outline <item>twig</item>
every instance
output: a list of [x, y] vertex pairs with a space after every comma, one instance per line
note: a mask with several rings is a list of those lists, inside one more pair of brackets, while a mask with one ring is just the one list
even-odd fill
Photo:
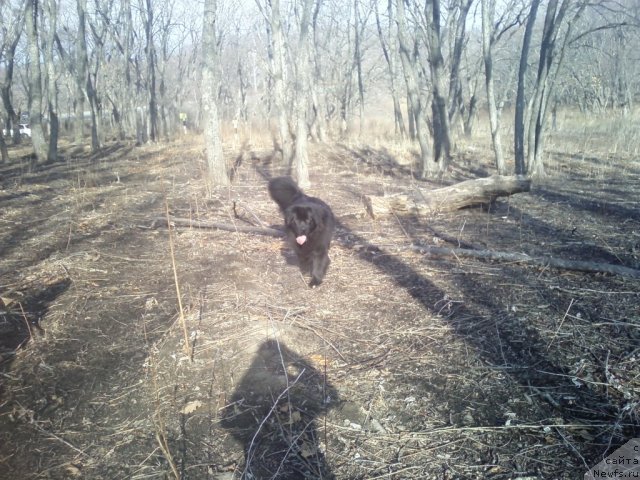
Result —
[[160, 426], [156, 425], [156, 438], [161, 449], [171, 468], [172, 472], [177, 480], [180, 480], [180, 475], [174, 460], [169, 449], [166, 437], [163, 430], [161, 424]]
[[546, 348], [546, 351], [548, 351], [558, 334], [564, 322], [567, 317], [570, 310], [574, 302], [574, 299], [572, 298], [568, 307], [565, 312], [563, 317], [561, 321], [553, 335]]
[[33, 336], [31, 327], [21, 302], [18, 302], [25, 324], [29, 333], [29, 340], [33, 340]]
[[163, 219], [157, 218], [152, 221], [151, 228], [156, 228], [163, 225], [171, 225], [179, 227], [184, 227], [208, 229], [216, 229], [233, 232], [252, 233], [260, 234], [275, 237], [284, 237], [284, 231], [268, 228], [253, 227], [233, 225], [223, 223], [202, 221], [194, 221], [183, 218], [167, 218]]
[[188, 357], [191, 358], [190, 343], [181, 298], [181, 294], [180, 289], [174, 252], [173, 242], [171, 234], [171, 225], [169, 213], [168, 202], [165, 196], [166, 221], [167, 223], [169, 244], [173, 271], [178, 303], [180, 319], [183, 328], [185, 347], [185, 352]]
[[66, 440], [52, 432], [46, 430], [41, 427], [35, 423], [32, 425], [39, 431], [55, 439], [64, 444], [75, 451], [86, 457], [91, 458], [91, 456], [81, 449], [75, 446]]

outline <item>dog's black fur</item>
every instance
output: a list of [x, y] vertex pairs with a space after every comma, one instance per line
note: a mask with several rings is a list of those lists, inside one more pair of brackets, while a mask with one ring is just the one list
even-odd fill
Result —
[[297, 254], [301, 269], [310, 271], [312, 279], [309, 286], [313, 287], [321, 284], [323, 280], [330, 262], [328, 252], [335, 227], [335, 219], [330, 207], [320, 199], [306, 195], [290, 177], [278, 177], [269, 181], [268, 189], [272, 199], [277, 203], [284, 216], [286, 231], [293, 248]]

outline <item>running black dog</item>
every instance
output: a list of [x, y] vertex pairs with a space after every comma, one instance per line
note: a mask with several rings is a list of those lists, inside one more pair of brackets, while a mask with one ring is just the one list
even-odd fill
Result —
[[310, 270], [312, 279], [309, 286], [313, 287], [321, 284], [330, 263], [328, 252], [335, 227], [335, 220], [330, 207], [320, 199], [306, 195], [290, 177], [278, 177], [269, 181], [268, 189], [271, 197], [279, 206], [284, 216], [286, 232], [297, 255], [302, 270]]

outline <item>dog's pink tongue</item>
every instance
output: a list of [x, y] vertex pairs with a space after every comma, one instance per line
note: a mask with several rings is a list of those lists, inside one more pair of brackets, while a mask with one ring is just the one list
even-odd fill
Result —
[[301, 235], [296, 238], [296, 242], [300, 245], [302, 245], [306, 242], [307, 238], [306, 235]]

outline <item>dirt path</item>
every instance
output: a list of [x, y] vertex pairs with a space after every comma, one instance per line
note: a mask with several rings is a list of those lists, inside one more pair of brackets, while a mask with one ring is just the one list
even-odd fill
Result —
[[[542, 251], [572, 258], [616, 262], [637, 268], [640, 224], [637, 168], [605, 177], [618, 192], [584, 193], [595, 180], [588, 177], [545, 182], [531, 193], [497, 203], [490, 212], [467, 209], [445, 217], [366, 219], [359, 195], [409, 187], [412, 181], [401, 166], [390, 165], [388, 152], [340, 147], [316, 151], [312, 193], [331, 203], [339, 222], [329, 275], [321, 288], [309, 289], [282, 241], [271, 237], [183, 228], [171, 232], [190, 353], [185, 348], [166, 228], [150, 228], [150, 220], [165, 213], [165, 197], [172, 216], [246, 225], [259, 219], [271, 226], [282, 222], [265, 189], [266, 176], [278, 173], [264, 152], [251, 152], [237, 168], [232, 189], [210, 193], [202, 185], [198, 143], [132, 149], [115, 145], [100, 159], [69, 151], [66, 162], [31, 173], [5, 168], [0, 199], [2, 230], [0, 281], [3, 346], [0, 401], [0, 478], [141, 478], [229, 479], [251, 474], [256, 478], [578, 478], [607, 451], [638, 434], [638, 356], [640, 291], [637, 281], [467, 260], [435, 262], [396, 247], [420, 242], [442, 244], [437, 232], [490, 248], [534, 254]], [[13, 355], [9, 352], [30, 337], [34, 337]], [[457, 174], [467, 175], [462, 159]]]

